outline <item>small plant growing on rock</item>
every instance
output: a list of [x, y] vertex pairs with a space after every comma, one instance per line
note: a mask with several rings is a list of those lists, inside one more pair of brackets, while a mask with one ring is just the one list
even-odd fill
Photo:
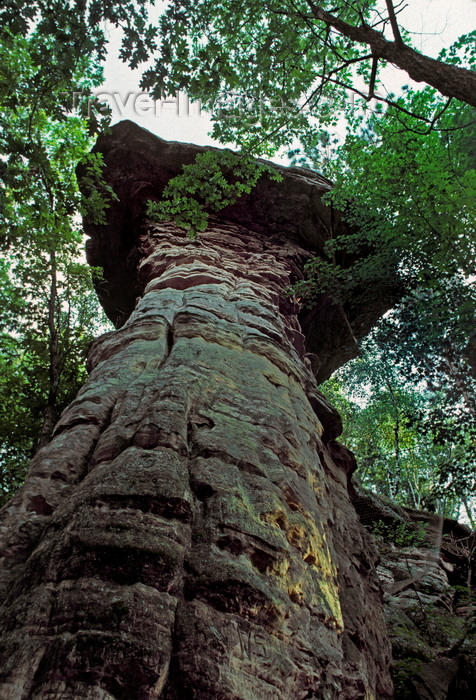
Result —
[[380, 520], [370, 526], [371, 531], [374, 536], [381, 539], [386, 543], [391, 543], [398, 547], [413, 547], [424, 546], [426, 539], [426, 525], [420, 522], [416, 523], [407, 523], [401, 522], [396, 525], [387, 525], [384, 521]]
[[393, 677], [395, 692], [395, 698], [399, 700], [406, 700], [414, 697], [410, 683], [411, 679], [420, 672], [423, 666], [421, 659], [410, 657], [408, 657], [394, 662]]

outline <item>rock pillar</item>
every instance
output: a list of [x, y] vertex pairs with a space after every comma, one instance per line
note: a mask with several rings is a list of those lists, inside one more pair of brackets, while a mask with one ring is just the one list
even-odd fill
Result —
[[123, 327], [96, 340], [89, 355], [90, 379], [57, 424], [53, 441], [35, 457], [25, 486], [4, 510], [2, 641], [0, 664], [0, 696], [13, 700], [189, 700], [349, 700], [391, 697], [390, 650], [383, 620], [381, 594], [375, 571], [377, 554], [350, 501], [347, 486], [352, 459], [335, 441], [340, 429], [340, 419], [316, 388], [298, 318], [298, 307], [283, 292], [311, 252], [303, 241], [279, 231], [255, 232], [234, 220], [218, 219], [194, 242], [170, 224], [141, 223], [134, 240], [136, 305]]

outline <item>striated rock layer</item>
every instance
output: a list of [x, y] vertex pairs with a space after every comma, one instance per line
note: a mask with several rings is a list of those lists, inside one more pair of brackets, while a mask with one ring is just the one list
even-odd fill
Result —
[[382, 610], [382, 596], [375, 570], [378, 551], [359, 521], [346, 489], [353, 459], [335, 440], [340, 430], [340, 419], [316, 388], [298, 319], [298, 307], [282, 293], [310, 253], [305, 241], [274, 231], [253, 231], [233, 220], [215, 220], [198, 241], [192, 241], [172, 225], [134, 227], [137, 303], [123, 327], [96, 340], [89, 355], [90, 379], [60, 420], [51, 443], [34, 458], [26, 484], [3, 511], [0, 697], [10, 700], [155, 700], [301, 700], [308, 699], [347, 700], [391, 698], [390, 651]]

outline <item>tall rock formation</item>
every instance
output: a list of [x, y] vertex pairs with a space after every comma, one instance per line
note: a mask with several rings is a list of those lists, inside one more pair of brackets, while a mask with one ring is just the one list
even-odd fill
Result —
[[354, 466], [351, 455], [335, 441], [340, 431], [340, 418], [319, 392], [311, 366], [323, 378], [355, 353], [355, 337], [364, 334], [389, 304], [382, 281], [357, 295], [350, 310], [340, 309], [324, 297], [305, 315], [283, 290], [301, 276], [304, 260], [322, 251], [330, 226], [337, 233], [343, 224], [320, 200], [329, 185], [324, 179], [298, 170], [284, 171], [284, 182], [262, 181], [254, 192], [223, 212], [195, 242], [171, 224], [153, 225], [144, 216], [146, 199], [159, 197], [166, 182], [202, 148], [165, 142], [127, 121], [100, 138], [97, 148], [104, 154], [107, 179], [117, 193], [104, 226], [88, 226], [90, 263], [104, 268], [105, 278], [98, 291], [104, 307], [120, 328], [97, 339], [89, 354], [90, 379], [57, 424], [52, 442], [34, 458], [26, 483], [2, 512], [0, 697], [10, 700], [206, 700], [365, 700], [391, 698], [390, 651], [382, 610], [382, 596], [375, 570], [377, 553], [348, 496], [348, 481]]

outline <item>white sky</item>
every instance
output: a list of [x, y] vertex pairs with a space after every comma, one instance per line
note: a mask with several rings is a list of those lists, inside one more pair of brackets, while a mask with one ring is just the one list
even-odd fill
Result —
[[[105, 82], [101, 89], [95, 92], [102, 93], [105, 100], [113, 109], [113, 123], [125, 119], [130, 119], [165, 139], [189, 142], [204, 145], [219, 145], [207, 135], [211, 128], [209, 119], [203, 110], [199, 113], [198, 105], [191, 104], [187, 114], [185, 95], [181, 95], [178, 110], [176, 102], [171, 101], [162, 105], [155, 103], [145, 95], [140, 96], [138, 87], [142, 68], [132, 71], [117, 58], [120, 41], [118, 32], [111, 32], [109, 57], [105, 69]], [[476, 25], [476, 0], [408, 0], [404, 9], [399, 16], [400, 25], [411, 31], [415, 48], [428, 55], [436, 57], [442, 48], [450, 46], [459, 36], [472, 30]], [[387, 90], [396, 89], [400, 86], [411, 82], [403, 71], [388, 69], [384, 76], [384, 85]], [[158, 2], [159, 7], [166, 3]]]

